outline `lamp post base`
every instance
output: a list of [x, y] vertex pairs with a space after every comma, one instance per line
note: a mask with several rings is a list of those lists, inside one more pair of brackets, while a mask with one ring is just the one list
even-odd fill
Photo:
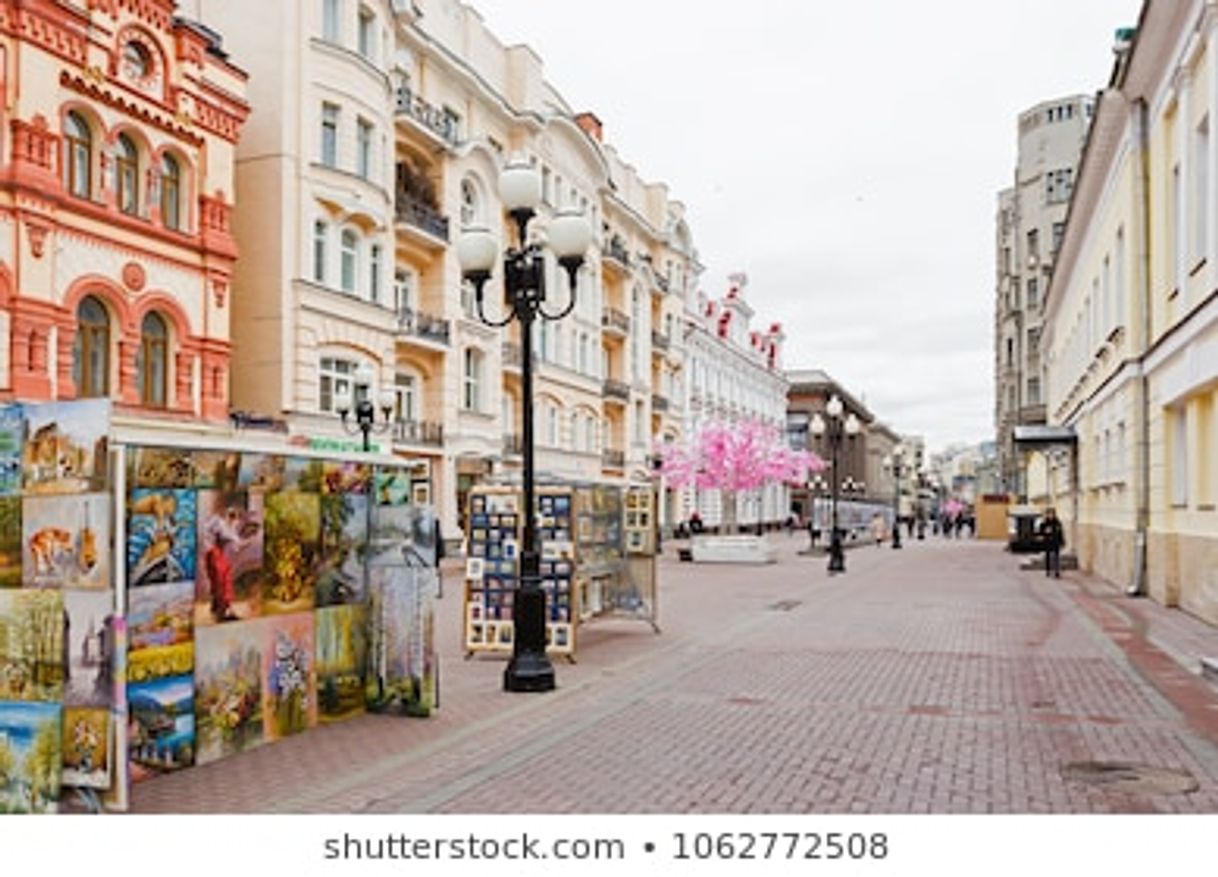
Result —
[[832, 541], [829, 548], [829, 554], [828, 573], [845, 573], [844, 552], [840, 537], [835, 536]]
[[514, 692], [542, 692], [554, 690], [556, 686], [554, 669], [551, 662], [544, 652], [524, 652], [513, 657], [504, 673], [504, 690]]
[[553, 690], [556, 686], [554, 669], [546, 653], [545, 632], [545, 593], [536, 583], [535, 573], [530, 574], [537, 566], [536, 554], [529, 557], [522, 557], [523, 579], [522, 586], [516, 594], [513, 610], [515, 625], [515, 647], [513, 656], [504, 673], [504, 690], [515, 692], [541, 692]]

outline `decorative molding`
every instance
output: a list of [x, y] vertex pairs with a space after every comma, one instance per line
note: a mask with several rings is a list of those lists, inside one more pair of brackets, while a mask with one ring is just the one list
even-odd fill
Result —
[[146, 283], [146, 274], [142, 266], [135, 262], [128, 262], [123, 266], [121, 274], [123, 283], [127, 289], [134, 293], [140, 292], [144, 287]]
[[51, 224], [43, 220], [31, 218], [27, 216], [25, 222], [32, 256], [37, 259], [41, 259], [44, 254], [46, 237], [51, 228]]

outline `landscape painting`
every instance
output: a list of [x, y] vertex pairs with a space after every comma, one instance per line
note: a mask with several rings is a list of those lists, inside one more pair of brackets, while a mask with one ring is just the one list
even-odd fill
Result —
[[61, 708], [59, 704], [0, 701], [0, 814], [55, 812], [60, 790], [62, 770], [61, 744]]
[[194, 476], [194, 466], [191, 451], [177, 448], [153, 447], [139, 447], [134, 454], [135, 463], [132, 486], [143, 488], [184, 488], [193, 486]]
[[269, 494], [266, 498], [265, 513], [265, 559], [262, 580], [264, 614], [289, 614], [313, 609], [314, 605], [320, 546], [320, 498], [318, 494], [286, 492]]
[[364, 494], [368, 493], [371, 477], [371, 468], [367, 464], [347, 462], [326, 461], [323, 468], [323, 493], [330, 494], [350, 494], [355, 493]]
[[325, 494], [320, 497], [321, 529], [321, 555], [316, 592], [316, 606], [362, 603], [365, 595], [364, 567], [367, 545], [368, 496], [361, 494]]
[[195, 625], [200, 626], [256, 618], [262, 614], [262, 581], [264, 558], [264, 494], [259, 492], [200, 490], [198, 494], [198, 576], [195, 589]]
[[130, 589], [128, 593], [127, 619], [131, 651], [160, 646], [172, 646], [190, 641], [192, 637], [195, 582], [185, 581]]
[[65, 707], [63, 712], [62, 763], [62, 786], [108, 789], [111, 783], [110, 756], [111, 748], [111, 715], [108, 709]]
[[399, 565], [378, 565], [370, 568], [369, 637], [369, 658], [366, 676], [366, 701], [370, 709], [381, 710], [395, 709], [411, 714], [426, 715], [430, 708], [425, 676], [431, 659], [425, 653], [430, 633], [422, 627], [424, 591], [421, 579], [434, 578], [434, 570], [419, 570]]
[[236, 489], [240, 470], [241, 456], [238, 452], [222, 451], [196, 450], [192, 452], [193, 474], [193, 487], [228, 491]]
[[61, 701], [63, 697], [65, 653], [63, 593], [56, 591], [21, 590], [0, 590], [0, 700], [27, 701]]
[[49, 588], [109, 589], [110, 585], [111, 500], [107, 493], [57, 496], [28, 496], [24, 498], [22, 512], [22, 556], [23, 582], [26, 587]]
[[320, 459], [305, 457], [290, 456], [285, 458], [284, 469], [283, 489], [317, 493], [322, 492], [325, 463]]
[[279, 455], [246, 453], [241, 455], [238, 482], [239, 487], [265, 492], [283, 490], [285, 462], [284, 457]]
[[149, 647], [137, 650], [130, 650], [127, 657], [127, 683], [139, 683], [192, 673], [194, 666], [194, 641], [192, 639], [173, 645]]
[[127, 689], [128, 711], [128, 746], [132, 780], [137, 781], [152, 775], [191, 766], [194, 761], [194, 688], [192, 675], [179, 676], [129, 684]]
[[314, 662], [314, 613], [306, 612], [267, 620], [267, 635], [263, 666], [265, 739], [272, 741], [303, 731], [317, 724], [316, 680]]
[[22, 508], [23, 502], [21, 496], [0, 495], [0, 588], [17, 588], [22, 586]]
[[105, 491], [108, 481], [107, 437], [110, 424], [111, 402], [105, 398], [59, 403], [33, 404], [24, 406], [26, 421], [26, 439], [23, 457], [23, 483], [26, 494], [84, 493]]
[[195, 700], [197, 742], [196, 762], [201, 765], [241, 752], [264, 742], [263, 695], [263, 669], [268, 623], [265, 619], [199, 629], [197, 633], [196, 649]]
[[0, 405], [0, 496], [12, 496], [20, 493], [22, 486], [22, 461], [25, 445], [25, 435], [26, 423], [23, 408], [20, 404]]
[[316, 668], [319, 718], [323, 722], [337, 720], [363, 711], [365, 694], [363, 674], [367, 651], [365, 606], [353, 606], [322, 607], [316, 611]]
[[63, 699], [66, 705], [103, 707], [109, 706], [113, 698], [114, 662], [114, 618], [113, 595], [111, 591], [94, 592], [69, 590], [62, 592], [65, 610], [63, 636], [66, 654], [66, 664]]
[[188, 489], [137, 488], [132, 492], [128, 506], [127, 563], [128, 586], [134, 588], [148, 585], [195, 580], [196, 569], [196, 533], [197, 501], [195, 491]]

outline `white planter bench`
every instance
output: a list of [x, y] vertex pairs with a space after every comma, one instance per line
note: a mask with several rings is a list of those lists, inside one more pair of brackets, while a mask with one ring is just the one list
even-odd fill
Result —
[[695, 536], [692, 541], [692, 558], [694, 562], [743, 563], [754, 564], [776, 563], [778, 550], [769, 544], [764, 537], [753, 535], [727, 535], [725, 536]]

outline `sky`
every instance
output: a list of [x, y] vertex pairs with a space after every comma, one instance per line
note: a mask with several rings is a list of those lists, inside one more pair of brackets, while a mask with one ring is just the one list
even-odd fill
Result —
[[779, 320], [786, 330], [785, 368], [823, 368], [883, 421], [901, 433], [923, 435], [931, 449], [994, 438], [993, 320], [995, 277], [994, 228], [997, 192], [1013, 183], [1018, 113], [1044, 100], [1102, 90], [1112, 70], [1114, 32], [1136, 24], [1142, 0], [872, 0], [828, 3], [821, 0], [767, 0], [753, 4], [684, 0], [468, 0], [504, 44], [528, 43], [542, 58], [546, 77], [575, 111], [591, 110], [604, 122], [604, 136], [646, 181], [668, 183], [671, 197], [683, 202], [704, 271], [700, 285], [713, 298], [724, 294], [730, 272], [746, 272], [755, 327]]

